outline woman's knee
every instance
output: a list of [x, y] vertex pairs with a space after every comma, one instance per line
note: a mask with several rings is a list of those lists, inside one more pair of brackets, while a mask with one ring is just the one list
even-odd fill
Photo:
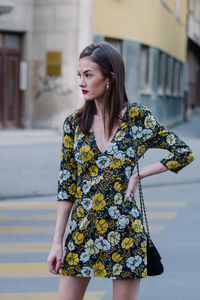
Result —
[[60, 277], [59, 292], [59, 300], [82, 300], [84, 296], [85, 292], [91, 278], [82, 278], [69, 276], [65, 276], [61, 275]]
[[113, 282], [113, 300], [138, 300], [139, 291], [140, 283], [140, 279], [114, 279]]

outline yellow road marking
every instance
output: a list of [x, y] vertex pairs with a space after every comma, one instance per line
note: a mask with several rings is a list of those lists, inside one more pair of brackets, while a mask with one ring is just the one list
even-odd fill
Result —
[[[22, 293], [13, 294], [15, 293], [11, 294], [0, 294], [0, 299], [3, 300], [14, 300], [12, 299], [19, 300], [54, 300], [58, 299], [58, 294], [56, 293], [26, 293], [28, 294]], [[105, 292], [98, 291], [96, 292], [86, 292], [84, 299], [85, 300], [101, 300], [101, 299], [105, 294]]]
[[159, 233], [166, 227], [163, 225], [159, 225], [151, 224], [153, 225], [149, 225], [150, 232], [153, 233]]
[[179, 208], [184, 207], [186, 206], [186, 202], [184, 201], [164, 201], [160, 200], [159, 202], [157, 201], [145, 201], [145, 205], [152, 208], [159, 208], [163, 207], [161, 208], [177, 207]]
[[0, 234], [5, 234], [28, 233], [54, 233], [55, 227], [51, 226], [1, 226], [0, 229]]
[[[57, 202], [55, 199], [55, 202], [50, 202], [52, 203], [46, 202], [18, 202], [10, 201], [0, 202], [0, 209], [15, 210], [38, 209], [57, 209]], [[161, 201], [145, 201], [145, 204], [150, 207], [183, 207], [187, 204], [186, 203], [185, 201], [165, 201], [159, 200]]]
[[38, 215], [23, 215], [21, 214], [17, 216], [7, 215], [0, 215], [0, 221], [19, 221], [24, 220], [22, 221], [27, 220], [56, 220], [56, 214], [52, 214]]
[[12, 201], [0, 202], [0, 209], [16, 210], [20, 210], [25, 209], [23, 210], [30, 209], [57, 209], [57, 201], [55, 200], [56, 201], [51, 203], [47, 202], [16, 202]]
[[11, 243], [1, 244], [0, 242], [0, 253], [30, 253], [45, 252], [49, 252], [51, 248], [52, 243]]
[[0, 278], [5, 277], [13, 278], [20, 277], [42, 277], [57, 276], [55, 275], [54, 275], [48, 271], [48, 267], [47, 263], [2, 263], [4, 264], [0, 264]]
[[178, 214], [175, 212], [149, 212], [148, 215], [148, 219], [168, 219], [173, 218]]

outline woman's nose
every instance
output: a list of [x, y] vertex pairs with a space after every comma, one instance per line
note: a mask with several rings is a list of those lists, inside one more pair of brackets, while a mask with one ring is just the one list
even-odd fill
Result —
[[83, 77], [80, 77], [79, 80], [79, 86], [81, 87], [85, 87], [86, 85], [86, 83]]

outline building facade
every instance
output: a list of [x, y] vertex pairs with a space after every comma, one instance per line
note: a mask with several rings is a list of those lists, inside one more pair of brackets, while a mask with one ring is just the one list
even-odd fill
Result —
[[192, 108], [193, 109], [200, 106], [200, 0], [189, 0], [188, 23], [188, 46], [187, 50], [188, 74], [187, 98], [186, 104], [188, 109]]
[[66, 114], [79, 106], [82, 100], [77, 87], [77, 60], [80, 52], [92, 39], [92, 0], [5, 0], [0, 0], [0, 127], [20, 127], [61, 128]]
[[184, 92], [184, 67], [186, 59], [187, 29], [187, 0], [153, 0], [149, 1], [143, 0], [137, 1], [117, 0], [94, 0], [94, 41], [106, 40], [118, 47], [124, 59], [126, 70], [126, 86], [130, 102], [140, 102], [144, 104], [152, 110], [159, 120], [167, 125], [173, 125], [184, 120], [185, 103]]

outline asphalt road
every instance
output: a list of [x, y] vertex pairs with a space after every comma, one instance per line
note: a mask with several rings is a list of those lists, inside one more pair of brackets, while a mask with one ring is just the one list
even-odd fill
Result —
[[[56, 190], [61, 144], [61, 135], [54, 131], [42, 130], [1, 130], [0, 135], [0, 159], [1, 163], [0, 174], [0, 274], [0, 300], [52, 300], [57, 298], [57, 293], [59, 277], [48, 274], [46, 259], [51, 245], [56, 217]], [[166, 300], [170, 299], [183, 300], [200, 300], [199, 278], [200, 261], [199, 257], [200, 241], [199, 235], [200, 221], [199, 215], [200, 205], [200, 174], [199, 170], [200, 128], [200, 112], [196, 112], [189, 118], [188, 122], [176, 127], [175, 132], [190, 145], [195, 155], [195, 161], [184, 169], [178, 174], [168, 172], [148, 178], [143, 181], [144, 195], [153, 240], [160, 252], [165, 269], [164, 275], [156, 277], [149, 277], [141, 281], [140, 300]], [[93, 278], [90, 283], [84, 300], [107, 300], [112, 299], [112, 281], [107, 279]], [[161, 150], [151, 150], [146, 153], [145, 157], [141, 162], [141, 166], [158, 160], [168, 154]]]

